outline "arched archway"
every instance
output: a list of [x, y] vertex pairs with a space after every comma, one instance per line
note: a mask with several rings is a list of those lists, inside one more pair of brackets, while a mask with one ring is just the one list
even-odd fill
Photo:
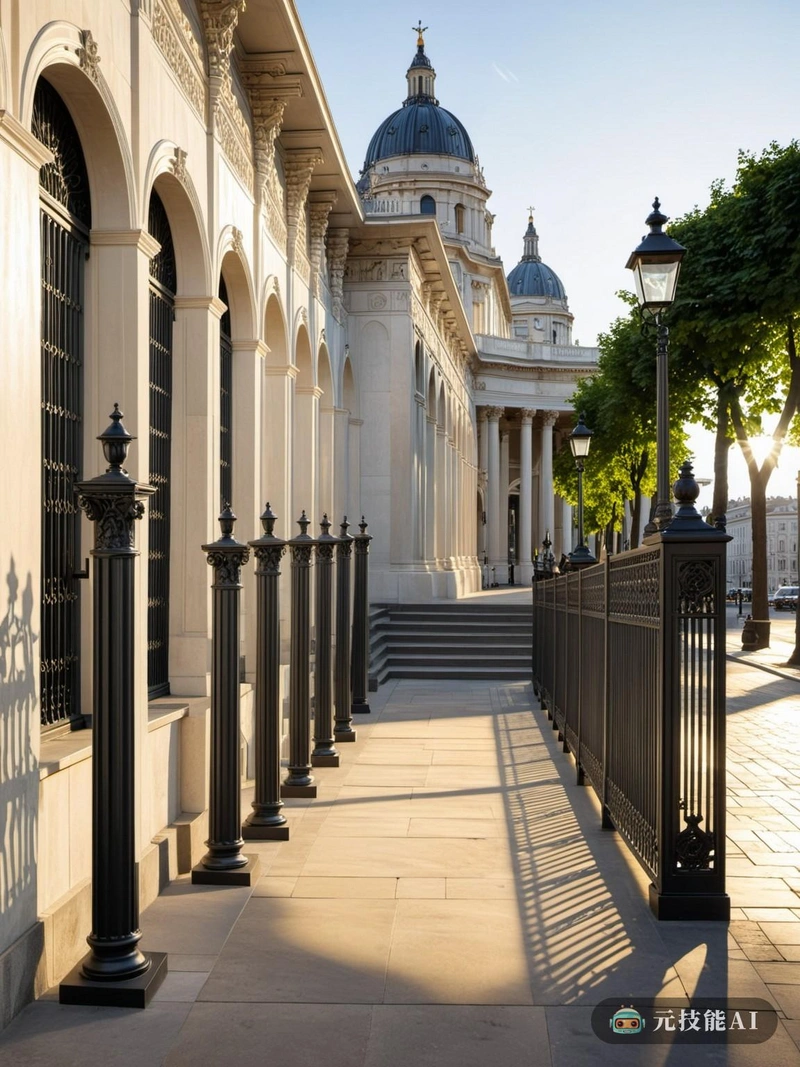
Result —
[[92, 201], [88, 173], [80, 137], [70, 112], [57, 90], [43, 77], [37, 84], [32, 113], [32, 132], [53, 154], [54, 160], [40, 169], [42, 311], [41, 316], [41, 385], [42, 497], [40, 626], [41, 718], [43, 727], [82, 721], [80, 697], [80, 585], [72, 576], [80, 551], [80, 520], [75, 487], [83, 472], [85, 289], [89, 234], [92, 223]]
[[328, 347], [323, 343], [318, 348], [316, 375], [318, 392], [319, 416], [318, 457], [317, 464], [319, 471], [319, 492], [318, 521], [325, 512], [331, 521], [335, 521], [335, 481], [337, 476], [335, 461], [335, 403], [332, 373]]
[[360, 425], [358, 392], [353, 370], [352, 361], [349, 356], [344, 361], [342, 384], [343, 422], [342, 433], [344, 440], [342, 447], [343, 458], [342, 469], [347, 477], [336, 483], [339, 503], [339, 511], [350, 516], [352, 522], [360, 513]]
[[293, 536], [296, 531], [295, 521], [304, 510], [312, 525], [312, 534], [316, 529], [318, 506], [318, 435], [319, 389], [315, 380], [315, 369], [307, 328], [302, 322], [297, 331], [295, 342], [295, 362], [296, 369], [294, 419], [292, 478], [293, 513], [291, 527]]

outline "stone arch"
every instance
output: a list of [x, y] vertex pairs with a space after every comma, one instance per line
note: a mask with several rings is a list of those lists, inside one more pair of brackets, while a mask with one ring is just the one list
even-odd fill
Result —
[[230, 303], [232, 338], [236, 340], [243, 339], [255, 339], [258, 335], [256, 313], [255, 289], [250, 266], [237, 240], [237, 235], [233, 227], [227, 225], [221, 233], [217, 249], [216, 262], [220, 264], [218, 273], [224, 277]]
[[277, 291], [273, 290], [266, 300], [264, 314], [264, 335], [268, 350], [266, 358], [268, 366], [277, 367], [288, 367], [290, 363], [286, 319]]
[[325, 512], [333, 522], [335, 515], [335, 482], [336, 478], [335, 449], [335, 400], [330, 355], [326, 344], [322, 342], [318, 347], [316, 363], [316, 379], [319, 396], [319, 431], [318, 459], [319, 479], [319, 518]]
[[435, 420], [437, 413], [437, 399], [436, 376], [435, 368], [432, 365], [428, 377], [428, 386], [426, 396], [427, 415]]
[[418, 339], [416, 342], [414, 352], [414, 377], [415, 391], [419, 394], [425, 396], [425, 369], [424, 352], [422, 342]]
[[[342, 513], [354, 516], [360, 515], [360, 430], [361, 426], [359, 396], [352, 361], [348, 353], [343, 364], [341, 396], [344, 412], [342, 423], [344, 441], [337, 442], [341, 451], [337, 450], [337, 502]], [[344, 484], [339, 476], [339, 470], [344, 476]], [[338, 459], [339, 455], [343, 455], [341, 464]]]
[[316, 383], [316, 369], [307, 328], [298, 313], [299, 324], [296, 328], [294, 347], [294, 364], [296, 368], [296, 376], [294, 384], [294, 408], [292, 482], [293, 518], [297, 518], [304, 509], [312, 524], [312, 535], [316, 530], [319, 478], [319, 403], [320, 391]]
[[35, 37], [24, 63], [20, 91], [20, 114], [22, 123], [30, 130], [35, 91], [39, 78], [43, 75], [63, 99], [72, 116], [83, 146], [95, 208], [92, 221], [94, 230], [128, 230], [136, 227], [138, 218], [133, 161], [118, 108], [102, 72], [102, 65], [93, 64], [85, 59], [85, 32], [69, 22], [57, 21], [45, 25]]
[[216, 279], [212, 279], [211, 260], [202, 209], [190, 176], [184, 167], [175, 167], [177, 147], [171, 141], [160, 141], [152, 148], [147, 164], [143, 189], [143, 225], [145, 229], [151, 194], [155, 188], [164, 204], [173, 236], [179, 282], [179, 295], [183, 297], [209, 297], [217, 292]]

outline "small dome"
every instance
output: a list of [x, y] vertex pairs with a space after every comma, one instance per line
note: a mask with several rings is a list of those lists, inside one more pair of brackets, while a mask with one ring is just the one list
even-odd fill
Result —
[[566, 300], [566, 293], [562, 282], [553, 270], [541, 261], [521, 261], [509, 274], [507, 280], [511, 296], [537, 296], [560, 300]]
[[523, 257], [507, 278], [510, 296], [534, 296], [567, 301], [566, 293], [562, 282], [552, 269], [542, 262], [538, 249], [539, 238], [533, 222], [533, 210], [531, 207], [528, 222], [528, 227], [524, 235]]
[[408, 102], [382, 122], [369, 143], [364, 164], [365, 171], [379, 160], [395, 156], [417, 154], [446, 155], [464, 159], [474, 164], [477, 160], [469, 135], [460, 121], [451, 113], [432, 101]]

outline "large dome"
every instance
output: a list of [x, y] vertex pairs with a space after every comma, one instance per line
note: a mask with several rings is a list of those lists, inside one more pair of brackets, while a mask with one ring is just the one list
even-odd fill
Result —
[[534, 226], [532, 214], [529, 214], [528, 228], [524, 236], [523, 258], [512, 270], [506, 278], [511, 297], [543, 297], [555, 300], [566, 301], [567, 297], [564, 286], [557, 274], [541, 260], [538, 250], [538, 235]]
[[511, 296], [538, 296], [561, 300], [566, 300], [566, 293], [562, 282], [553, 270], [541, 261], [521, 261], [509, 274], [507, 280]]
[[417, 51], [407, 72], [408, 94], [402, 106], [382, 122], [369, 143], [362, 173], [366, 173], [379, 160], [402, 155], [444, 155], [463, 159], [475, 165], [476, 157], [470, 138], [461, 122], [450, 112], [440, 106], [434, 94], [435, 72], [424, 50], [424, 42], [420, 32]]
[[470, 138], [461, 122], [447, 110], [432, 102], [408, 102], [382, 122], [369, 143], [363, 168], [368, 168], [378, 161], [392, 156], [416, 154], [433, 154], [454, 156], [475, 163], [475, 154]]

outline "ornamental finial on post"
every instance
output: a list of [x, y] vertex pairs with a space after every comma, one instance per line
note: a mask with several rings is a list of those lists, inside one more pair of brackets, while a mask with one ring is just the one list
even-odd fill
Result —
[[202, 545], [202, 549], [207, 555], [207, 563], [215, 569], [215, 574], [213, 588], [241, 588], [241, 567], [249, 561], [250, 548], [233, 537], [233, 530], [237, 517], [227, 503], [218, 517], [222, 535], [217, 541]]
[[249, 542], [257, 562], [256, 569], [256, 574], [274, 577], [280, 575], [280, 561], [285, 549], [286, 541], [274, 535], [274, 529], [277, 517], [273, 512], [268, 501], [260, 518], [263, 531], [263, 536], [259, 539]]
[[111, 422], [107, 429], [96, 438], [102, 443], [104, 455], [108, 464], [107, 473], [128, 475], [122, 464], [126, 461], [129, 445], [136, 438], [127, 431], [122, 423], [123, 414], [120, 410], [119, 404], [115, 402], [113, 410], [110, 416]]

